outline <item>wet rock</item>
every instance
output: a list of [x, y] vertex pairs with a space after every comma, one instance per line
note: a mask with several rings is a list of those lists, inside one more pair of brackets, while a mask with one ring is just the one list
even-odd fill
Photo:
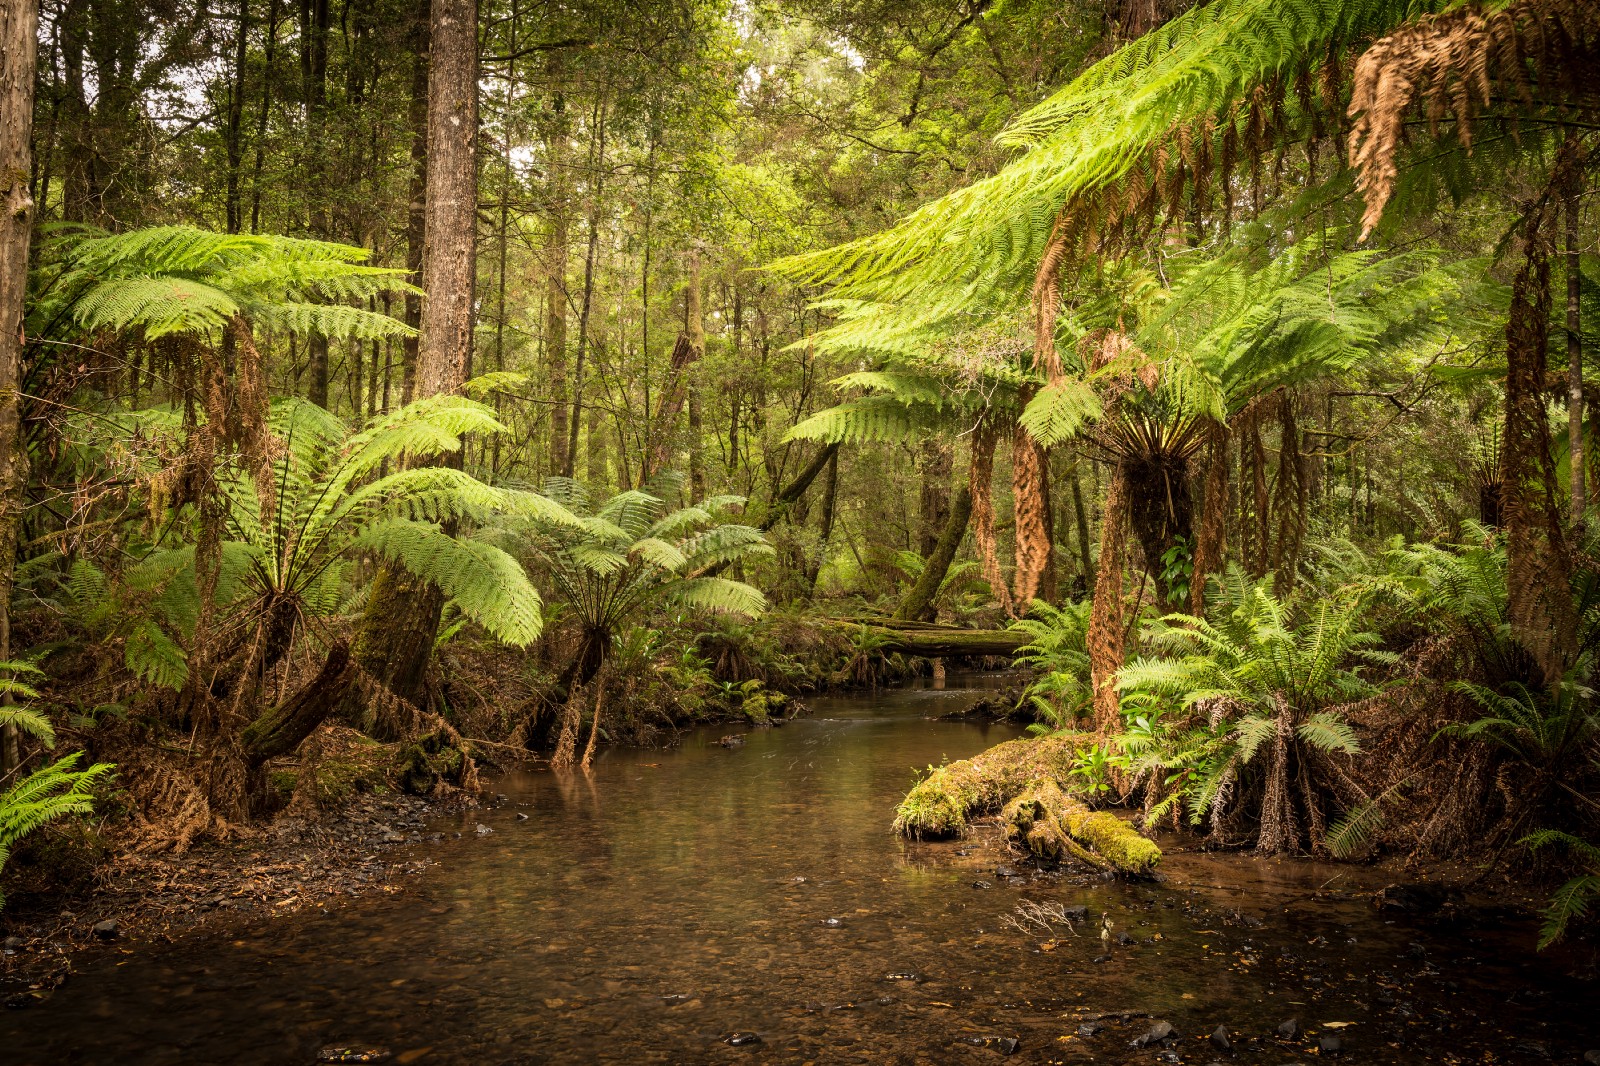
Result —
[[1292, 1018], [1280, 1023], [1276, 1030], [1278, 1037], [1285, 1040], [1296, 1040], [1300, 1038], [1303, 1031], [1297, 1018]]
[[1125, 947], [1134, 945], [1137, 941], [1131, 935], [1126, 932], [1119, 932], [1114, 938], [1117, 944]]
[[669, 1005], [675, 1005], [689, 1001], [693, 997], [689, 994], [667, 994], [661, 996], [662, 1001]]
[[485, 836], [495, 832], [492, 828], [486, 825], [480, 823], [476, 825], [476, 834], [480, 836]]
[[524, 812], [517, 812], [515, 816], [515, 820], [520, 821], [528, 821], [530, 816]]
[[389, 844], [401, 843], [405, 841], [405, 837], [392, 829], [381, 834], [379, 838], [379, 842]]
[[1020, 872], [1011, 867], [1002, 865], [995, 869], [994, 875], [999, 878], [1014, 878], [1023, 876]]
[[1074, 905], [1063, 908], [1063, 914], [1069, 921], [1076, 922], [1082, 922], [1087, 920], [1089, 912], [1087, 906], [1083, 905]]
[[1021, 1047], [1021, 1043], [1018, 1038], [1006, 1036], [978, 1036], [963, 1037], [963, 1042], [975, 1047], [981, 1047], [996, 1050], [1005, 1055], [1015, 1054]]
[[1080, 1024], [1077, 1029], [1077, 1035], [1086, 1038], [1091, 1038], [1096, 1036], [1107, 1027], [1102, 1023], [1097, 1021], [1088, 1021]]
[[1174, 1027], [1167, 1021], [1156, 1021], [1145, 1033], [1131, 1042], [1130, 1047], [1149, 1047], [1174, 1037]]
[[387, 1048], [373, 1046], [330, 1046], [319, 1049], [316, 1061], [320, 1063], [374, 1063], [386, 1061], [392, 1054]]
[[1319, 1053], [1325, 1055], [1339, 1055], [1343, 1050], [1342, 1040], [1337, 1036], [1329, 1034], [1320, 1037], [1318, 1043]]
[[1412, 914], [1432, 914], [1448, 904], [1458, 901], [1461, 896], [1459, 890], [1437, 884], [1409, 883], [1387, 885], [1374, 894], [1374, 904], [1380, 909], [1396, 910]]
[[1232, 1046], [1229, 1032], [1225, 1025], [1220, 1024], [1210, 1036], [1209, 1041], [1212, 1047], [1220, 1051], [1232, 1051]]
[[1600, 1049], [1586, 1051], [1583, 1060], [1586, 1066], [1600, 1066]]
[[119, 935], [119, 928], [117, 922], [113, 920], [104, 920], [93, 925], [92, 930], [94, 937], [103, 940], [113, 940]]
[[989, 882], [981, 880], [972, 881], [972, 888], [981, 890], [990, 889], [993, 887]]
[[1103, 963], [1109, 961], [1112, 957], [1108, 954], [1103, 954], [1093, 958], [1091, 962], [1098, 963]]
[[724, 1037], [723, 1042], [731, 1046], [751, 1046], [763, 1044], [762, 1038], [758, 1034], [750, 1032], [736, 1032]]
[[722, 736], [717, 743], [726, 748], [733, 748], [741, 746], [745, 743], [745, 736], [736, 734]]
[[821, 920], [822, 925], [832, 928], [837, 928], [844, 924], [840, 918], [834, 917], [829, 917]]

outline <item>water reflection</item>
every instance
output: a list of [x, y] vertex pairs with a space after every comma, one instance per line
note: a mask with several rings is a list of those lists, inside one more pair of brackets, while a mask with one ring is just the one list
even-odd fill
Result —
[[[812, 702], [813, 716], [721, 748], [719, 729], [691, 735], [678, 752], [605, 752], [593, 775], [522, 774], [500, 783], [512, 804], [464, 819], [496, 830], [424, 850], [440, 862], [400, 897], [363, 900], [331, 914], [263, 923], [229, 939], [204, 938], [95, 964], [41, 1009], [0, 1017], [7, 1063], [308, 1063], [330, 1043], [384, 1045], [403, 1063], [717, 1062], [993, 1062], [1014, 1037], [1018, 1062], [1211, 1061], [1205, 1037], [1222, 1022], [1243, 1042], [1235, 1061], [1282, 1063], [1316, 1045], [1272, 1040], [1278, 1022], [1297, 1015], [1311, 1032], [1340, 1033], [1356, 1062], [1472, 1061], [1521, 1039], [1576, 1058], [1587, 1033], [1542, 1027], [1587, 993], [1526, 961], [1526, 928], [1443, 932], [1387, 923], [1362, 901], [1318, 898], [1318, 886], [1360, 879], [1348, 868], [1175, 856], [1164, 884], [1125, 885], [1086, 876], [1035, 877], [1008, 857], [990, 829], [964, 842], [914, 845], [889, 835], [891, 808], [919, 768], [1016, 736], [1012, 727], [930, 719], [971, 700], [986, 681], [951, 673], [944, 687]], [[1056, 900], [1110, 913], [1128, 938], [1105, 962], [1093, 927], [1045, 946], [1002, 925], [1020, 898]], [[1128, 1047], [1154, 1017], [1170, 1021], [1183, 1037], [1168, 1049]], [[733, 1033], [757, 1035], [761, 1043], [727, 1044]]]

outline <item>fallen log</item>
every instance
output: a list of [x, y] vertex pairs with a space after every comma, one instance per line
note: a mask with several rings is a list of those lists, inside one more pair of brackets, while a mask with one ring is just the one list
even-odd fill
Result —
[[876, 649], [884, 654], [901, 653], [926, 658], [990, 657], [1013, 657], [1019, 649], [1033, 639], [1024, 632], [1009, 630], [973, 630], [919, 623], [898, 622], [891, 624], [855, 623], [852, 628], [865, 630], [876, 639]]
[[1042, 738], [1024, 738], [1000, 744], [975, 757], [935, 768], [912, 788], [898, 808], [893, 829], [911, 837], [943, 837], [962, 833], [972, 816], [999, 811], [1010, 838], [1041, 857], [1058, 860], [1073, 856], [1102, 868], [1144, 874], [1160, 860], [1159, 848], [1112, 813], [1093, 811], [1071, 791], [1071, 775], [1080, 746], [1093, 741], [1087, 735], [1061, 734]]

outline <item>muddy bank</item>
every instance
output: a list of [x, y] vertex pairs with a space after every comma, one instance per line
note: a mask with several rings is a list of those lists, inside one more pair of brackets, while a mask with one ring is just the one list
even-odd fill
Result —
[[440, 817], [478, 807], [478, 800], [460, 794], [439, 802], [410, 796], [368, 794], [307, 818], [287, 814], [232, 841], [203, 843], [181, 854], [120, 854], [105, 860], [90, 876], [66, 891], [46, 883], [14, 891], [0, 915], [0, 997], [11, 1010], [35, 1005], [65, 983], [76, 966], [99, 955], [141, 951], [203, 930], [218, 936], [220, 930], [254, 925], [306, 911], [326, 912], [364, 894], [403, 892], [408, 879], [431, 865], [428, 845], [463, 836], [462, 829], [429, 829]]

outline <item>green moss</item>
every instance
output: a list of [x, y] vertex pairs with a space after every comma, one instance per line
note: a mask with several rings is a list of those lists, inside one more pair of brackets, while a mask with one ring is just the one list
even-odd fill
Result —
[[894, 829], [913, 837], [949, 836], [963, 832], [972, 816], [999, 809], [1009, 837], [1035, 854], [1053, 860], [1076, 858], [1100, 867], [1132, 873], [1148, 872], [1162, 857], [1158, 847], [1112, 813], [1092, 810], [1071, 791], [1071, 773], [1079, 748], [1089, 738], [1066, 734], [1036, 739], [1025, 738], [1001, 744], [976, 757], [935, 768], [912, 788], [897, 810]]

